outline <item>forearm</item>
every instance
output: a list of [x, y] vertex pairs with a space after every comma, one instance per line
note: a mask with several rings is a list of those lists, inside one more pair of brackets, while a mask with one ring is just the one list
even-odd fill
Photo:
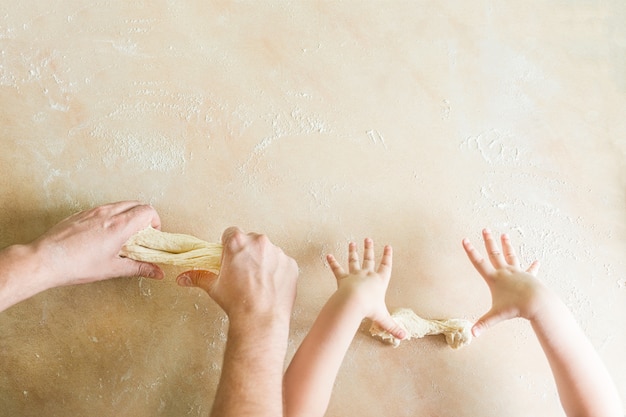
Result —
[[542, 314], [540, 319], [536, 319], [531, 321], [534, 330], [545, 353], [553, 373], [562, 405], [568, 417], [583, 416], [624, 417], [622, 406], [615, 386], [606, 368], [594, 348], [565, 305], [560, 300], [556, 299], [550, 302], [546, 312]]
[[323, 416], [327, 409], [335, 379], [344, 357], [364, 316], [359, 312], [358, 299], [345, 299], [338, 290], [326, 303], [292, 360], [285, 374], [284, 380], [285, 388], [286, 415], [290, 417], [312, 416]]
[[12, 245], [0, 251], [0, 312], [19, 302], [28, 298], [46, 289], [44, 285], [45, 281], [42, 275], [43, 271], [31, 246], [27, 245]]
[[230, 323], [223, 363], [221, 377], [212, 410], [211, 416], [218, 417], [244, 417], [248, 416], [261, 417], [275, 417], [283, 415], [282, 377], [289, 330], [289, 318], [269, 320], [265, 323], [252, 320], [235, 322]]

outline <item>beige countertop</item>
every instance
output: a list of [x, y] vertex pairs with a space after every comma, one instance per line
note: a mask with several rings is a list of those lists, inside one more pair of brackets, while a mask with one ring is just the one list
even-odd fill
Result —
[[[615, 377], [622, 399], [626, 399], [626, 214], [626, 8], [622, 1], [448, 2], [424, 1], [166, 1], [154, 2], [2, 1], [0, 5], [0, 246], [31, 240], [71, 212], [112, 201], [138, 198], [159, 210], [165, 231], [188, 233], [213, 242], [230, 224], [266, 234], [298, 261], [301, 270], [290, 338], [290, 358], [335, 285], [323, 256], [331, 251], [345, 262], [347, 241], [373, 237], [379, 253], [384, 243], [394, 246], [394, 271], [387, 296], [388, 307], [410, 307], [426, 318], [459, 317], [475, 320], [489, 308], [490, 298], [485, 284], [466, 259], [460, 241], [466, 235], [478, 243], [482, 227], [510, 234], [525, 263], [542, 259], [540, 277], [566, 301]], [[0, 416], [203, 416], [209, 413], [220, 372], [227, 322], [219, 308], [201, 290], [176, 287], [173, 268], [163, 282], [129, 278], [47, 291], [0, 314]], [[548, 365], [526, 321], [514, 320], [499, 325], [461, 351], [452, 351], [440, 337], [410, 341], [393, 350], [359, 331], [341, 369], [328, 416], [563, 416]]]

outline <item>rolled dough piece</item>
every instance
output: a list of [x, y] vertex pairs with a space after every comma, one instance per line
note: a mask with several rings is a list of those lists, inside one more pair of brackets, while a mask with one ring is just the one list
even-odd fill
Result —
[[166, 264], [187, 267], [187, 268], [208, 270], [217, 274], [221, 267], [222, 245], [217, 243], [210, 243], [189, 235], [162, 232], [149, 227], [130, 237], [120, 251], [121, 256], [145, 262]]
[[[471, 329], [473, 324], [470, 321], [462, 319], [453, 319], [431, 320], [422, 318], [415, 314], [411, 309], [401, 308], [393, 312], [391, 316], [397, 324], [407, 332], [407, 337], [403, 340], [409, 340], [412, 338], [421, 338], [428, 335], [435, 335], [444, 334], [448, 345], [454, 349], [457, 349], [470, 343], [472, 339]], [[369, 330], [371, 335], [376, 337], [380, 337], [383, 341], [391, 344], [395, 347], [399, 346], [401, 340], [396, 338], [373, 323]]]

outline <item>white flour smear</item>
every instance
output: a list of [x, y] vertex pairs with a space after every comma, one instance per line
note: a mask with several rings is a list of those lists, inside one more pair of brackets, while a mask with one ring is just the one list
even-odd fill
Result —
[[92, 136], [110, 138], [103, 152], [102, 160], [107, 168], [119, 168], [125, 164], [132, 164], [135, 168], [142, 167], [146, 170], [160, 172], [183, 171], [186, 162], [184, 145], [161, 134], [156, 133], [149, 135], [143, 133], [114, 131], [105, 133], [101, 127], [97, 127], [91, 132]]

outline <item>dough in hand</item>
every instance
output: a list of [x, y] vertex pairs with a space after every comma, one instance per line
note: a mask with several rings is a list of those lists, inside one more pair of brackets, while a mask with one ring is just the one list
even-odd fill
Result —
[[[411, 309], [402, 308], [393, 312], [391, 316], [397, 324], [406, 331], [407, 337], [403, 340], [408, 340], [412, 338], [421, 338], [428, 335], [433, 335], [444, 334], [448, 345], [454, 349], [457, 349], [470, 343], [472, 339], [471, 329], [473, 324], [470, 321], [462, 319], [453, 319], [431, 320], [422, 318], [415, 314]], [[399, 345], [401, 340], [396, 338], [373, 323], [370, 329], [370, 335], [379, 337], [384, 341], [391, 344], [395, 347]]]
[[189, 235], [162, 232], [151, 227], [149, 227], [130, 237], [120, 251], [120, 256], [140, 261], [173, 265], [194, 269], [208, 270], [217, 274], [221, 267], [222, 245], [217, 243], [210, 243]]

